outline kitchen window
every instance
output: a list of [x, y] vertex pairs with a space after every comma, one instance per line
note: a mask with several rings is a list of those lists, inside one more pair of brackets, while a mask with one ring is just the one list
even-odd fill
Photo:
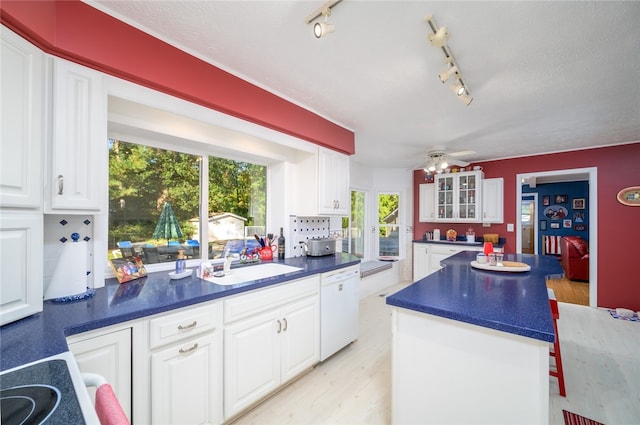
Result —
[[343, 217], [342, 221], [343, 233], [345, 239], [343, 239], [343, 252], [350, 253], [360, 258], [365, 258], [365, 231], [366, 205], [366, 192], [358, 190], [351, 190], [351, 211], [349, 217]]
[[137, 254], [145, 264], [173, 262], [181, 250], [187, 258], [220, 258], [225, 250], [236, 252], [252, 246], [254, 232], [263, 234], [266, 221], [266, 166], [208, 155], [204, 153], [179, 151], [114, 139], [109, 139], [109, 192], [108, 259]]
[[378, 193], [378, 239], [377, 243], [378, 249], [378, 257], [400, 257], [400, 238], [402, 226], [400, 219], [400, 196], [396, 193]]

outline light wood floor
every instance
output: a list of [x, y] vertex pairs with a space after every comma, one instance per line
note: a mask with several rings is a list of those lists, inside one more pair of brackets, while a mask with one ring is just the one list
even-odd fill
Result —
[[547, 279], [547, 287], [553, 289], [556, 299], [560, 302], [589, 306], [589, 283], [573, 281], [563, 277], [559, 279]]
[[[361, 301], [360, 336], [358, 340], [238, 419], [233, 424], [305, 424], [390, 424], [391, 383], [390, 376], [390, 346], [391, 342], [390, 309], [385, 303], [384, 297], [374, 295]], [[640, 323], [612, 319], [607, 311], [573, 304], [560, 303], [559, 329], [567, 393], [567, 398], [559, 397], [556, 378], [550, 378], [550, 424], [564, 425], [562, 410], [565, 409], [608, 425], [640, 424]], [[388, 296], [405, 285], [397, 285], [382, 292]]]

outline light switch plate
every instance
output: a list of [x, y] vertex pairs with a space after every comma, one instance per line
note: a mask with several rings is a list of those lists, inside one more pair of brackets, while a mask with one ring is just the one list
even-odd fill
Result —
[[512, 223], [508, 223], [507, 226], [507, 232], [514, 232], [514, 224]]

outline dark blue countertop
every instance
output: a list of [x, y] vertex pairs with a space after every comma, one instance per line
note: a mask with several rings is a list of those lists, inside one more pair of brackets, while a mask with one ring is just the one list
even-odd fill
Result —
[[531, 266], [531, 271], [514, 273], [486, 271], [473, 268], [469, 265], [477, 255], [477, 251], [463, 251], [442, 261], [443, 268], [387, 298], [387, 304], [429, 314], [544, 341], [553, 342], [555, 338], [546, 285], [546, 276], [557, 274], [562, 272], [559, 262], [555, 257], [517, 254], [505, 254], [504, 260], [522, 262]]
[[55, 303], [45, 300], [42, 312], [0, 327], [0, 370], [5, 370], [67, 351], [66, 336], [96, 329], [199, 303], [221, 298], [353, 265], [360, 264], [360, 259], [352, 255], [339, 253], [334, 256], [289, 258], [278, 262], [303, 269], [299, 271], [236, 285], [221, 286], [193, 276], [178, 280], [169, 280], [168, 271], [151, 273], [146, 277], [119, 285], [115, 278], [106, 280], [105, 287], [97, 289], [94, 296], [86, 300], [64, 303]]

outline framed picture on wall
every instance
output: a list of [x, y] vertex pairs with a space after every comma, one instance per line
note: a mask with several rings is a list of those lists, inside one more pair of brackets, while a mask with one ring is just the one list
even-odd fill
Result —
[[551, 222], [549, 226], [552, 229], [559, 229], [560, 227], [560, 223], [558, 222]]
[[540, 225], [539, 227], [541, 231], [543, 231], [547, 230], [547, 221], [545, 220], [540, 220]]
[[585, 209], [586, 199], [584, 198], [574, 198], [572, 201], [572, 208], [578, 210], [583, 210]]
[[554, 195], [554, 203], [557, 204], [562, 204], [567, 203], [567, 195]]
[[549, 206], [550, 204], [550, 196], [548, 195], [544, 195], [542, 198], [543, 207], [544, 206]]
[[564, 220], [563, 221], [563, 228], [571, 228], [572, 226], [572, 220], [570, 219], [566, 219]]
[[584, 221], [584, 213], [577, 211], [573, 213], [573, 221], [576, 223], [583, 223]]
[[586, 225], [582, 224], [578, 224], [574, 225], [574, 230], [579, 231], [585, 231], [586, 229]]

